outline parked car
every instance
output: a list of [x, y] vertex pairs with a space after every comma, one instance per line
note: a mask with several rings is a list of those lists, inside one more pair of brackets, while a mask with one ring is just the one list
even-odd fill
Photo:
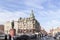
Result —
[[55, 39], [60, 40], [60, 32], [59, 32], [57, 33], [56, 33], [54, 38], [57, 38]]

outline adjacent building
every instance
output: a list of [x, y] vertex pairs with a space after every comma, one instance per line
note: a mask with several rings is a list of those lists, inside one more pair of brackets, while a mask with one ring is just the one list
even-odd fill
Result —
[[50, 34], [54, 36], [55, 36], [56, 33], [60, 32], [60, 27], [56, 27], [58, 28], [52, 29], [50, 30]]
[[4, 32], [4, 25], [0, 25], [0, 34], [3, 34]]
[[[16, 33], [18, 34], [19, 33], [31, 33], [40, 32], [41, 31], [41, 27], [39, 23], [35, 18], [33, 11], [32, 11], [29, 17], [27, 18], [21, 18], [21, 17], [17, 20], [19, 21], [14, 21], [14, 29], [16, 29]], [[6, 26], [4, 28], [4, 32], [7, 34], [9, 34], [9, 30], [12, 29], [12, 26], [10, 21], [6, 22], [4, 26]]]
[[7, 21], [4, 25], [4, 33], [7, 34], [8, 33], [9, 35], [9, 30], [12, 29], [12, 26], [10, 21]]

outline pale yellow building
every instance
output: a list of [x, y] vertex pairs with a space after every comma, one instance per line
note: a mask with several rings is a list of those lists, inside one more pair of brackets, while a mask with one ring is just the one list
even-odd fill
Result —
[[4, 24], [4, 31], [6, 35], [8, 33], [9, 35], [9, 30], [12, 28], [11, 23], [12, 22], [8, 21]]
[[[19, 21], [14, 21], [14, 29], [16, 29], [16, 33], [29, 33], [40, 32], [41, 28], [40, 24], [39, 23], [35, 18], [33, 11], [32, 11], [30, 15], [30, 17], [26, 18], [21, 18], [21, 17], [17, 20]], [[12, 27], [11, 26], [11, 22], [7, 22], [5, 25], [5, 26], [4, 30], [5, 28], [5, 33], [9, 33], [9, 31]]]

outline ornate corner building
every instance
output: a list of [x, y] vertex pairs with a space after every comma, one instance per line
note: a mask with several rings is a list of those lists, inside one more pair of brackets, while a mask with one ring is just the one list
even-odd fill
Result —
[[[40, 24], [39, 23], [35, 18], [33, 11], [32, 11], [30, 15], [30, 17], [26, 18], [21, 18], [21, 17], [17, 20], [19, 21], [14, 21], [14, 29], [16, 29], [16, 33], [18, 34], [19, 33], [31, 33], [40, 32], [41, 28]], [[7, 34], [9, 34], [9, 31], [12, 27], [11, 22], [6, 22], [4, 26], [6, 26], [4, 28], [4, 32]]]

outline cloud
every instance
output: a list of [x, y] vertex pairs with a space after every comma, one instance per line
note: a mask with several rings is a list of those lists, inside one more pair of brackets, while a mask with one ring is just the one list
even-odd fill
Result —
[[60, 26], [60, 9], [56, 10], [49, 10], [37, 12], [37, 16], [36, 17], [39, 22], [40, 22], [41, 26], [42, 27], [47, 31], [48, 29], [48, 32], [51, 28], [55, 28], [59, 26]]
[[48, 28], [48, 30], [52, 28], [52, 26], [56, 27], [54, 26], [59, 26], [60, 20], [60, 4], [59, 6], [60, 2], [60, 1], [56, 0], [3, 0], [5, 1], [1, 0], [0, 1], [0, 23], [11, 20], [15, 19], [13, 20], [15, 20], [19, 18], [20, 17], [27, 17], [30, 13], [30, 12], [33, 8], [34, 12], [34, 13], [36, 17], [36, 18], [40, 23], [42, 27], [43, 27], [47, 30]]
[[39, 9], [43, 9], [45, 8], [41, 5], [37, 4], [38, 1], [34, 0], [33, 1], [31, 0], [30, 1], [26, 0], [24, 3], [26, 6]]
[[50, 29], [54, 28], [52, 29], [59, 27], [60, 25], [60, 21], [58, 20], [52, 20], [44, 22], [44, 25], [41, 21], [40, 23], [42, 28], [44, 28], [48, 33], [50, 30]]
[[50, 29], [54, 28], [52, 29], [59, 27], [60, 25], [60, 21], [56, 20], [50, 20], [52, 21], [48, 21], [45, 25], [46, 25], [46, 32], [48, 30], [49, 32], [49, 28]]
[[52, 20], [52, 21], [47, 22], [48, 27], [50, 24], [51, 27], [60, 26], [60, 21], [56, 20]]
[[1, 11], [0, 12], [0, 23], [2, 24], [7, 21], [16, 20], [20, 18], [18, 17], [27, 17], [27, 14], [23, 12], [19, 11], [12, 12], [5, 10]]

